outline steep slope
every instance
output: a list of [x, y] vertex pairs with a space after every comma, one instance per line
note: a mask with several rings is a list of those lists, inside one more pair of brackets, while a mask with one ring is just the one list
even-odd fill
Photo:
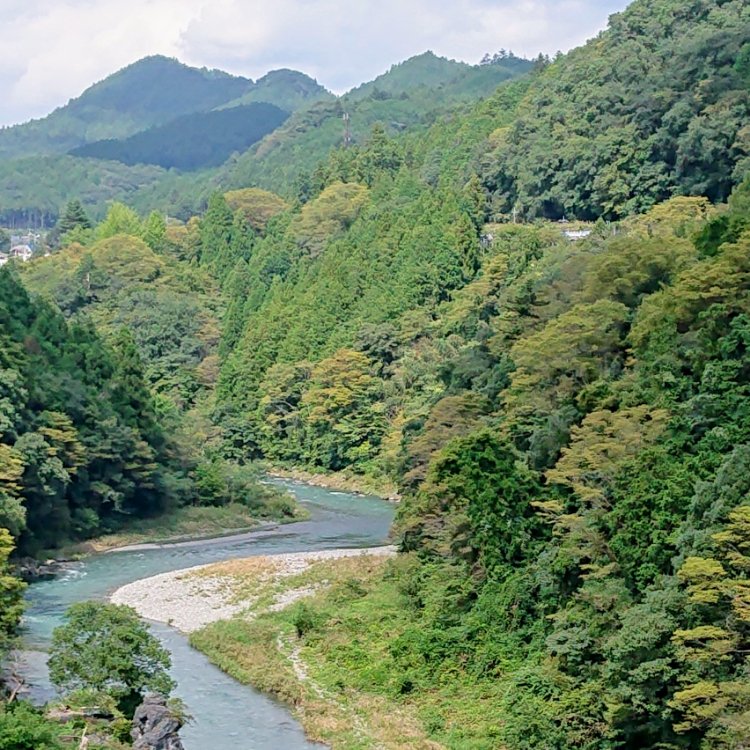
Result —
[[[165, 252], [157, 253], [139, 237], [121, 233], [95, 241], [86, 247], [75, 244], [47, 258], [39, 259], [20, 268], [23, 280], [28, 289], [53, 301], [67, 317], [85, 316], [92, 321], [106, 340], [113, 341], [123, 326], [132, 332], [143, 361], [145, 380], [164, 406], [168, 401], [175, 409], [186, 410], [212, 390], [209, 374], [216, 354], [221, 302], [214, 283], [208, 275], [181, 263]], [[166, 228], [157, 243], [153, 229], [147, 236], [153, 245], [163, 250], [168, 244]]]
[[[714, 157], [706, 176], [720, 175], [724, 191], [733, 189], [749, 166], [738, 145], [750, 119], [750, 92], [741, 88], [744, 73], [736, 61], [750, 58], [750, 10], [742, 0], [698, 0], [690, 12], [673, 0], [637, 0], [625, 13], [613, 17], [610, 28], [596, 39], [525, 80], [506, 83], [492, 96], [464, 112], [439, 119], [429, 130], [392, 138], [381, 127], [362, 144], [332, 152], [307, 185], [306, 203], [275, 224], [255, 247], [248, 263], [240, 263], [243, 280], [242, 332], [234, 331], [223, 379], [224, 395], [246, 405], [264, 397], [262, 384], [274, 364], [311, 364], [334, 355], [338, 349], [362, 347], [361, 332], [366, 326], [392, 324], [418, 306], [429, 318], [437, 305], [472, 278], [482, 253], [482, 222], [502, 215], [505, 197], [494, 182], [482, 185], [480, 174], [511, 180], [514, 173], [497, 172], [499, 156], [516, 165], [539, 211], [522, 202], [515, 218], [542, 214], [549, 185], [537, 174], [541, 162], [550, 181], [566, 181], [585, 218], [609, 217], [590, 186], [608, 183], [616, 169], [621, 190], [641, 193], [645, 206], [660, 200], [658, 184], [645, 178], [665, 173], [700, 126], [702, 147]], [[427, 55], [393, 68], [394, 87], [413, 84], [412, 67], [427, 69], [431, 81], [462, 66]], [[560, 102], [559, 117], [574, 116], [585, 97], [588, 109], [580, 115], [591, 138], [585, 139], [571, 127], [550, 128], [553, 94]], [[697, 182], [695, 172], [684, 171], [666, 191], [718, 198], [710, 182]], [[610, 119], [633, 119], [637, 115], [639, 122], [655, 126], [661, 148], [643, 142], [632, 128], [609, 128]], [[355, 460], [341, 452], [327, 469], [369, 464], [366, 451]], [[634, 155], [632, 163], [607, 155], [604, 144], [614, 144]], [[553, 168], [571, 148], [581, 164], [571, 163], [568, 170]], [[711, 117], [727, 114], [727, 130], [707, 128]], [[671, 71], [675, 49], [683, 50], [681, 72]], [[638, 203], [623, 203], [618, 211], [636, 214]], [[377, 455], [376, 440], [369, 440], [370, 459]], [[620, 88], [601, 84], [616, 75]], [[667, 132], [660, 125], [665, 118], [676, 130]], [[646, 60], [649, 76], [636, 76]], [[681, 87], [655, 90], [676, 80]], [[255, 149], [256, 156], [267, 146], [269, 138]], [[720, 37], [727, 43], [727, 52], [716, 43]], [[631, 163], [641, 170], [631, 173], [626, 168]], [[265, 385], [276, 388], [276, 380], [269, 378]]]
[[530, 90], [513, 126], [495, 135], [495, 152], [485, 155], [485, 181], [498, 198], [497, 204], [508, 212], [515, 206], [527, 216], [598, 218], [615, 218], [644, 209], [675, 194], [703, 195], [722, 202], [750, 165], [750, 6], [747, 2], [703, 0], [660, 2], [656, 10], [653, 2], [639, 0], [622, 13], [614, 16], [606, 33], [552, 64]]
[[[492, 65], [471, 66], [426, 53], [392, 68], [389, 72], [338, 100], [305, 76], [291, 71], [274, 71], [247, 88], [244, 96], [226, 103], [221, 111], [260, 96], [282, 106], [314, 102], [301, 107], [281, 126], [249, 150], [213, 171], [198, 174], [144, 173], [144, 167], [122, 168], [112, 161], [100, 165], [97, 161], [68, 156], [63, 159], [48, 157], [41, 172], [39, 162], [0, 161], [0, 194], [7, 196], [0, 219], [48, 216], [53, 220], [70, 195], [80, 195], [97, 215], [101, 215], [106, 200], [121, 199], [146, 212], [155, 207], [186, 219], [205, 204], [214, 189], [228, 190], [258, 184], [290, 196], [295, 190], [294, 181], [312, 172], [343, 141], [344, 125], [341, 119], [345, 111], [350, 114], [350, 129], [354, 144], [367, 140], [374, 123], [383, 122], [392, 134], [414, 129], [421, 130], [453, 108], [491, 94], [499, 84], [531, 69], [530, 62], [511, 57]], [[97, 144], [91, 153], [125, 157], [119, 145]], [[54, 190], [55, 182], [66, 185], [64, 191]], [[36, 184], [39, 178], [46, 187], [41, 191]]]
[[250, 103], [216, 111], [195, 113], [180, 117], [166, 124], [149, 129], [122, 140], [105, 140], [87, 144], [71, 151], [72, 156], [118, 161], [128, 165], [143, 164], [152, 164], [168, 169], [191, 171], [221, 165], [233, 152], [242, 152], [286, 121], [288, 113], [276, 106], [265, 103]]
[[[264, 687], [316, 707], [324, 691], [342, 710], [318, 725], [345, 732], [353, 706], [377, 740], [398, 735], [408, 710], [435, 745], [452, 749], [737, 750], [748, 743], [750, 710], [747, 572], [750, 568], [750, 178], [746, 178], [748, 7], [744, 0], [638, 0], [598, 39], [464, 112], [396, 139], [380, 128], [362, 143], [332, 152], [307, 185], [306, 202], [276, 216], [243, 255], [228, 240], [232, 211], [215, 197], [201, 222], [200, 263], [214, 269], [227, 295], [217, 416], [233, 445], [276, 463], [397, 480], [403, 493], [396, 527], [402, 554], [383, 574], [369, 573], [288, 611], [206, 632], [203, 642], [220, 664], [251, 663]], [[591, 222], [587, 238], [573, 242], [558, 222], [526, 221], [564, 210], [589, 218], [623, 218], [616, 227]], [[298, 642], [307, 680], [295, 683], [286, 650], [274, 647], [288, 636]]]
[[189, 113], [209, 110], [240, 96], [252, 85], [252, 81], [213, 70], [191, 68], [176, 60], [154, 55], [132, 64], [87, 89], [82, 95], [42, 119], [0, 130], [0, 159], [29, 155], [37, 156], [49, 153], [63, 153], [83, 144], [107, 138], [120, 138]]
[[530, 65], [528, 61], [512, 56], [499, 59], [495, 64], [475, 65], [440, 57], [430, 50], [394, 65], [385, 73], [371, 81], [356, 87], [347, 93], [345, 99], [352, 100], [363, 99], [377, 93], [395, 96], [420, 89], [443, 90], [449, 98], [474, 95], [473, 89], [489, 85], [490, 91], [494, 90], [500, 81], [505, 80], [513, 74], [528, 72]]
[[171, 440], [144, 381], [139, 358], [130, 335], [122, 331], [108, 347], [86, 320], [67, 324], [62, 315], [47, 302], [31, 298], [11, 270], [3, 267], [0, 271], [0, 365], [2, 369], [3, 416], [0, 433], [0, 527], [9, 528], [23, 554], [33, 554], [67, 540], [88, 536], [129, 516], [149, 517], [179, 504], [188, 489], [184, 467], [175, 457]]

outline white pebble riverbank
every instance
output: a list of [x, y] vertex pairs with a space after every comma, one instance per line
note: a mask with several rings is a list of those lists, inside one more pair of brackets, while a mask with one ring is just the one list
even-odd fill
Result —
[[[234, 595], [231, 577], [206, 575], [194, 576], [195, 572], [223, 564], [213, 563], [174, 571], [139, 580], [117, 589], [110, 597], [110, 602], [132, 606], [143, 618], [168, 624], [185, 633], [193, 632], [213, 622], [229, 619], [244, 612], [249, 617], [253, 616], [253, 600], [249, 599], [239, 603], [233, 601]], [[273, 555], [252, 558], [261, 565], [267, 564], [274, 579], [286, 578], [301, 573], [314, 562], [358, 556], [393, 556], [397, 552], [393, 546], [364, 549], [341, 549]], [[272, 607], [280, 609], [303, 597], [315, 593], [315, 586], [282, 593]]]

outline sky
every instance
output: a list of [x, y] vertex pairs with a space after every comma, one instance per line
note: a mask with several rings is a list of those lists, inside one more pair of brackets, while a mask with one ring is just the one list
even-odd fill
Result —
[[475, 63], [486, 53], [508, 48], [520, 55], [552, 54], [575, 47], [605, 28], [609, 14], [625, 9], [626, 0], [0, 0], [0, 27], [4, 31], [0, 51], [0, 126], [42, 116], [79, 94], [91, 84], [146, 55], [163, 54], [195, 66], [217, 68], [255, 79], [272, 69], [286, 67], [301, 70], [339, 94], [386, 71], [393, 64], [430, 49], [439, 55]]

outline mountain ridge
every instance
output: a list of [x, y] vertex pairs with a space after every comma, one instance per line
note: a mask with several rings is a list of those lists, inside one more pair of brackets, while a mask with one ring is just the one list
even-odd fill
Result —
[[249, 101], [240, 103], [263, 102], [291, 111], [302, 104], [307, 97], [323, 96], [329, 92], [308, 76], [298, 71], [271, 71], [257, 81], [216, 69], [196, 68], [164, 55], [151, 55], [131, 63], [88, 87], [79, 95], [41, 118], [0, 129], [0, 160], [29, 156], [63, 153], [95, 141], [126, 138], [149, 128], [165, 124], [182, 116], [216, 109], [247, 96]]

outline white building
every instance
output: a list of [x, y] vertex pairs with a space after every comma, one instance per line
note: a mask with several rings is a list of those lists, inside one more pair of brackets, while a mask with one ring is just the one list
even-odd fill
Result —
[[5, 253], [0, 253], [0, 267], [4, 266], [9, 260], [9, 256]]
[[33, 250], [29, 245], [25, 244], [12, 246], [9, 254], [11, 259], [12, 258], [25, 262], [29, 261], [33, 255]]
[[569, 239], [574, 241], [586, 238], [592, 234], [592, 231], [588, 229], [583, 229], [581, 230], [566, 230], [562, 233]]

